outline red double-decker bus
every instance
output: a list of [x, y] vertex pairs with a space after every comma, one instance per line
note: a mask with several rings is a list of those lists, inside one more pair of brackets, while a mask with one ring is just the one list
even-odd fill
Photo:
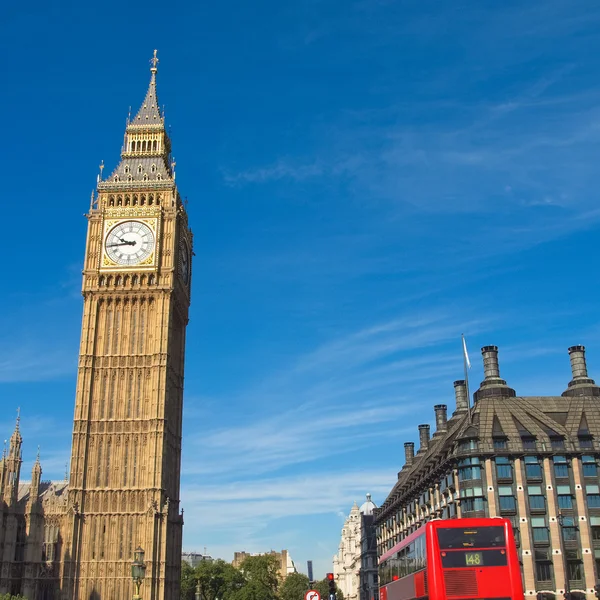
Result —
[[415, 600], [419, 599], [438, 600], [523, 600], [524, 596], [519, 562], [510, 520], [499, 518], [465, 519], [431, 520], [380, 557], [379, 564], [380, 600]]

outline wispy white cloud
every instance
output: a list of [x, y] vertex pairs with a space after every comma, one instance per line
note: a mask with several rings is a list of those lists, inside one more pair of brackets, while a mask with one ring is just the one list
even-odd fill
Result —
[[417, 351], [458, 338], [462, 330], [473, 331], [484, 326], [483, 320], [458, 320], [452, 315], [435, 313], [409, 316], [380, 323], [324, 343], [314, 351], [306, 353], [286, 367], [274, 372], [255, 389], [245, 391], [241, 397], [229, 399], [231, 406], [252, 406], [252, 414], [245, 411], [230, 415], [229, 424], [198, 434], [199, 419], [188, 419], [187, 427], [196, 431], [191, 451], [184, 448], [183, 474], [187, 477], [209, 475], [223, 479], [242, 470], [247, 476], [276, 471], [294, 465], [304, 464], [356, 451], [373, 444], [372, 433], [374, 427], [382, 433], [395, 429], [395, 436], [399, 433], [396, 423], [425, 409], [427, 421], [434, 415], [421, 398], [407, 391], [407, 385], [435, 386], [444, 382], [451, 396], [451, 382], [460, 371], [460, 351], [443, 350], [422, 356]]
[[[211, 540], [209, 550], [213, 555], [232, 558], [234, 550], [263, 551], [273, 548], [289, 548], [297, 560], [299, 551], [304, 552], [304, 545], [307, 541], [306, 535], [296, 535], [266, 528], [285, 519], [298, 518], [298, 523], [319, 515], [334, 516], [341, 530], [342, 523], [336, 515], [345, 515], [354, 501], [361, 502], [366, 491], [372, 493], [374, 497], [383, 497], [396, 475], [393, 469], [369, 469], [331, 473], [315, 472], [299, 475], [249, 480], [235, 480], [225, 484], [185, 484], [182, 489], [182, 500], [187, 516], [184, 531], [184, 547], [198, 549], [199, 540]], [[310, 557], [324, 561], [330, 560], [335, 547], [325, 545], [320, 549], [313, 548]], [[294, 529], [294, 525], [288, 525], [286, 529]], [[225, 545], [222, 540], [233, 540]], [[214, 509], [218, 501], [218, 510]]]
[[57, 378], [74, 373], [76, 369], [76, 358], [71, 350], [57, 348], [53, 340], [39, 340], [24, 344], [17, 342], [13, 339], [0, 341], [0, 383], [32, 381], [43, 381]]

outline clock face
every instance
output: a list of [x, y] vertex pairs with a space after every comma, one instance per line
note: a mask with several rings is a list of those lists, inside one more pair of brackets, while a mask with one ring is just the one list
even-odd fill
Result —
[[187, 285], [189, 281], [190, 263], [189, 251], [187, 245], [185, 241], [181, 241], [179, 251], [179, 270], [182, 278], [185, 284]]
[[155, 247], [155, 236], [151, 229], [145, 223], [138, 221], [125, 221], [119, 223], [109, 231], [106, 237], [105, 244], [106, 253], [110, 259], [118, 265], [127, 266], [132, 266], [141, 263], [151, 255]]

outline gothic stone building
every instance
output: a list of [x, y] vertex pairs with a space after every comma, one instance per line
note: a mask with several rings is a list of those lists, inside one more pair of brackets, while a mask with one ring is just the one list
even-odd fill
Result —
[[436, 517], [447, 518], [504, 516], [512, 521], [521, 561], [526, 596], [553, 598], [562, 598], [566, 586], [576, 597], [592, 599], [600, 573], [600, 486], [598, 466], [600, 459], [600, 389], [588, 376], [583, 345], [569, 348], [572, 379], [560, 397], [521, 397], [500, 378], [497, 346], [482, 348], [485, 378], [474, 395], [474, 406], [470, 409], [465, 381], [455, 381], [456, 410], [448, 420], [445, 405], [435, 405], [436, 431], [430, 438], [429, 425], [419, 425], [420, 447], [415, 455], [413, 442], [405, 443], [405, 463], [391, 492], [376, 513], [378, 556], [382, 554], [428, 520]]
[[4, 450], [0, 462], [0, 593], [22, 594], [29, 598], [38, 598], [42, 600], [53, 600], [59, 587], [59, 572], [57, 561], [60, 554], [61, 542], [59, 534], [66, 512], [67, 482], [50, 482], [41, 480], [42, 471], [38, 454], [31, 475], [31, 482], [25, 483], [20, 482], [22, 439], [17, 418], [17, 424], [11, 437], [8, 451]]
[[376, 533], [373, 521], [373, 511], [377, 508], [371, 499], [371, 494], [366, 494], [366, 501], [359, 507], [355, 502], [343, 527], [338, 552], [333, 559], [333, 570], [336, 582], [343, 594], [345, 600], [376, 600], [378, 596], [378, 591]]
[[[126, 600], [134, 595], [130, 567], [135, 547], [145, 549], [146, 575], [142, 590], [146, 600], [179, 600], [183, 517], [179, 509], [180, 472], [185, 334], [190, 300], [192, 241], [186, 211], [175, 183], [175, 164], [171, 159], [171, 145], [156, 93], [157, 60], [155, 51], [148, 90], [138, 113], [128, 121], [120, 162], [108, 179], [100, 178], [90, 203], [83, 275], [83, 318], [77, 382], [69, 484], [40, 483], [41, 467], [36, 463], [29, 488], [19, 487], [21, 437], [17, 428], [2, 466], [0, 592], [24, 593], [30, 600]], [[53, 539], [55, 546], [44, 546], [44, 539]]]

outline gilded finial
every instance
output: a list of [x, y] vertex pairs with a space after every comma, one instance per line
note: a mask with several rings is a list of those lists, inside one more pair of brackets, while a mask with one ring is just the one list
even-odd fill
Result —
[[15, 431], [18, 431], [19, 430], [20, 416], [20, 407], [18, 407], [17, 410], [17, 417], [16, 422]]
[[157, 57], [157, 50], [155, 49], [153, 54], [153, 58], [149, 61], [152, 65], [151, 69], [151, 73], [156, 74], [157, 70], [157, 67], [159, 60]]
[[39, 465], [40, 459], [40, 447], [38, 444], [37, 449], [36, 461]]

